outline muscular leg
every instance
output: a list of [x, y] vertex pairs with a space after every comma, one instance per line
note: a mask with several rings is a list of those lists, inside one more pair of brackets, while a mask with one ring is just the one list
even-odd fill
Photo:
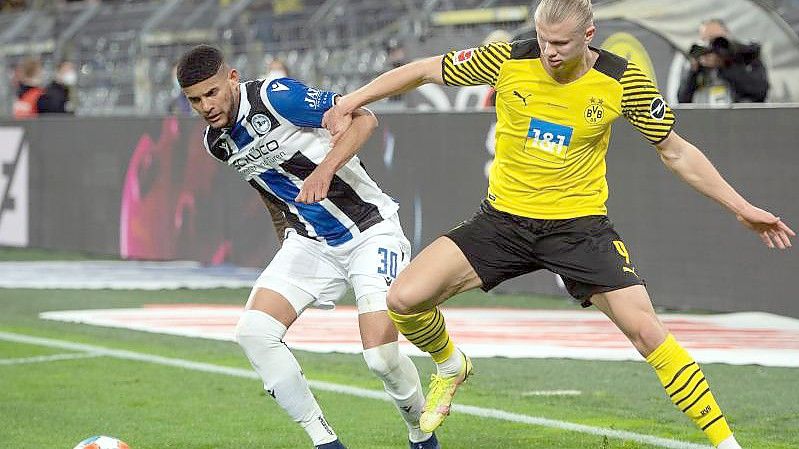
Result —
[[433, 309], [437, 306], [456, 294], [476, 288], [483, 284], [461, 250], [452, 240], [446, 237], [439, 237], [422, 251], [400, 274], [389, 290], [388, 301], [389, 309], [395, 313], [404, 314], [409, 314], [421, 312]]
[[726, 449], [740, 449], [719, 407], [699, 366], [666, 329], [655, 313], [646, 290], [643, 286], [637, 285], [605, 293], [594, 295], [591, 299], [594, 305], [606, 314], [630, 340], [635, 347], [653, 368], [673, 403], [703, 430], [715, 447]]
[[291, 417], [295, 421], [301, 425], [316, 446], [335, 441], [337, 437], [333, 430], [327, 423], [318, 404], [312, 394], [297, 361], [282, 340], [287, 330], [297, 317], [297, 313], [287, 299], [273, 290], [262, 288], [254, 288], [250, 296], [245, 311], [240, 319], [236, 329], [236, 339], [262, 380], [265, 389]]
[[436, 363], [443, 364], [455, 354], [455, 346], [450, 340], [444, 323], [444, 319], [437, 307], [451, 296], [481, 286], [481, 281], [458, 246], [447, 237], [440, 237], [420, 253], [400, 274], [389, 290], [387, 301], [389, 310], [389, 315], [406, 338], [423, 351], [428, 352]]
[[386, 344], [398, 341], [398, 333], [392, 322], [385, 311], [376, 311], [360, 314], [358, 316], [361, 339], [364, 350], [366, 350]]
[[470, 360], [457, 349], [447, 333], [443, 316], [436, 306], [455, 294], [481, 286], [481, 281], [458, 246], [450, 238], [440, 237], [418, 255], [400, 274], [389, 290], [387, 299], [389, 310], [389, 315], [399, 331], [418, 348], [429, 353], [437, 365], [438, 374], [432, 379], [420, 424], [422, 431], [432, 432], [449, 413], [452, 398], [459, 384], [463, 382], [471, 371]]
[[641, 284], [609, 292], [595, 295], [590, 299], [594, 305], [609, 317], [626, 336], [643, 357], [647, 357], [665, 341], [668, 332], [655, 313], [646, 289]]

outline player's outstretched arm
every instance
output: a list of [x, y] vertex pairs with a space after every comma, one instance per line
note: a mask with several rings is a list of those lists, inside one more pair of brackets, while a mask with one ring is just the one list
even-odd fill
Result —
[[432, 57], [415, 61], [384, 73], [366, 85], [342, 97], [335, 106], [325, 113], [322, 123], [324, 127], [330, 131], [335, 142], [348, 127], [352, 112], [361, 107], [378, 100], [408, 91], [428, 83], [444, 84], [442, 76], [442, 55]]
[[731, 211], [743, 225], [757, 233], [768, 247], [784, 249], [791, 247], [790, 237], [797, 235], [782, 220], [769, 212], [752, 205], [733, 189], [723, 178], [703, 153], [695, 146], [672, 131], [663, 141], [656, 145], [661, 159], [668, 168], [701, 193], [717, 201]]
[[361, 108], [353, 112], [351, 125], [343, 133], [323, 160], [304, 181], [302, 187], [295, 200], [301, 203], [310, 204], [326, 199], [330, 184], [336, 172], [350, 160], [360, 149], [378, 125], [378, 120], [371, 111]]

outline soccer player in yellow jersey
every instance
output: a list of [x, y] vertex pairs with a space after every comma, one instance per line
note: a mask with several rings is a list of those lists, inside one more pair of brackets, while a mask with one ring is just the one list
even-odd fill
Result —
[[595, 305], [617, 325], [651, 366], [674, 404], [703, 430], [714, 446], [724, 449], [740, 448], [698, 365], [659, 321], [628, 249], [606, 216], [607, 183], [605, 177], [605, 159], [612, 122], [623, 115], [656, 149], [664, 164], [692, 187], [729, 209], [743, 225], [757, 233], [768, 247], [786, 249], [795, 233], [779, 218], [750, 204], [722, 178], [702, 152], [673, 131], [675, 116], [648, 77], [634, 63], [590, 45], [595, 33], [591, 0], [541, 0], [535, 12], [536, 39], [511, 43], [496, 43], [420, 60], [390, 71], [340, 100], [337, 106], [326, 113], [324, 124], [336, 137], [348, 125], [351, 112], [368, 103], [429, 83], [452, 85], [492, 85], [497, 90], [496, 156], [490, 172], [488, 194], [477, 214], [424, 249], [400, 275], [388, 292], [389, 313], [399, 330], [419, 348], [431, 354], [438, 368], [429, 390], [421, 423], [423, 431], [433, 431], [447, 415], [455, 391], [471, 372], [471, 361], [451, 342], [437, 306], [455, 294], [479, 287], [487, 291], [505, 280], [540, 269], [548, 269], [562, 276], [570, 294], [587, 306]]

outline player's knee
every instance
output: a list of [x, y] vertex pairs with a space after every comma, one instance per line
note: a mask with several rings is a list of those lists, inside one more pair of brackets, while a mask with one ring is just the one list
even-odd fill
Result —
[[636, 328], [629, 336], [633, 344], [643, 356], [647, 356], [653, 352], [664, 341], [667, 334], [667, 330], [654, 315], [647, 315], [646, 319], [642, 319]]
[[276, 319], [260, 311], [254, 310], [246, 310], [240, 318], [237, 324], [235, 332], [235, 339], [239, 345], [246, 349], [252, 345], [268, 345], [280, 344], [282, 338], [286, 331], [286, 327]]
[[363, 351], [363, 356], [368, 367], [372, 373], [381, 378], [386, 377], [398, 368], [400, 360], [400, 356], [397, 342], [391, 342], [379, 346], [367, 349]]
[[421, 302], [415, 289], [412, 285], [402, 282], [399, 280], [392, 285], [387, 294], [386, 300], [388, 309], [395, 313], [405, 315], [415, 313], [417, 312], [418, 304]]

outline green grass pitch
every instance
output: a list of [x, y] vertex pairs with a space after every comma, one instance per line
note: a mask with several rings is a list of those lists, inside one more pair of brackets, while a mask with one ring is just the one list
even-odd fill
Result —
[[[239, 449], [290, 449], [312, 447], [304, 434], [263, 391], [257, 380], [109, 357], [97, 357], [29, 363], [1, 364], [5, 361], [72, 352], [66, 350], [0, 340], [0, 448], [70, 448], [89, 435], [108, 434], [126, 440], [134, 449], [163, 448], [188, 449], [234, 448]], [[607, 362], [558, 359], [493, 359], [475, 359], [476, 374], [458, 394], [457, 403], [706, 445], [704, 435], [669, 402], [650, 368], [644, 362]], [[37, 313], [52, 310], [130, 307], [151, 303], [206, 303], [243, 305], [248, 290], [101, 291], [0, 289], [0, 332], [41, 337], [249, 370], [248, 362], [236, 344], [40, 320]], [[786, 449], [799, 447], [799, 369], [709, 364], [703, 367], [715, 394], [744, 448]], [[454, 413], [437, 433], [444, 449], [549, 448], [651, 449], [659, 446], [553, 428]], [[405, 428], [391, 403], [324, 391], [314, 391], [330, 421], [349, 449], [407, 448]], [[380, 391], [380, 382], [371, 375], [359, 355], [295, 353], [309, 379]], [[563, 300], [473, 293], [454, 299], [450, 306], [486, 304], [516, 307], [576, 307]], [[529, 390], [581, 390], [582, 395], [544, 397], [522, 395]], [[49, 255], [0, 250], [0, 259], [38, 259]], [[424, 379], [430, 375], [433, 363], [423, 357], [414, 359]]]

